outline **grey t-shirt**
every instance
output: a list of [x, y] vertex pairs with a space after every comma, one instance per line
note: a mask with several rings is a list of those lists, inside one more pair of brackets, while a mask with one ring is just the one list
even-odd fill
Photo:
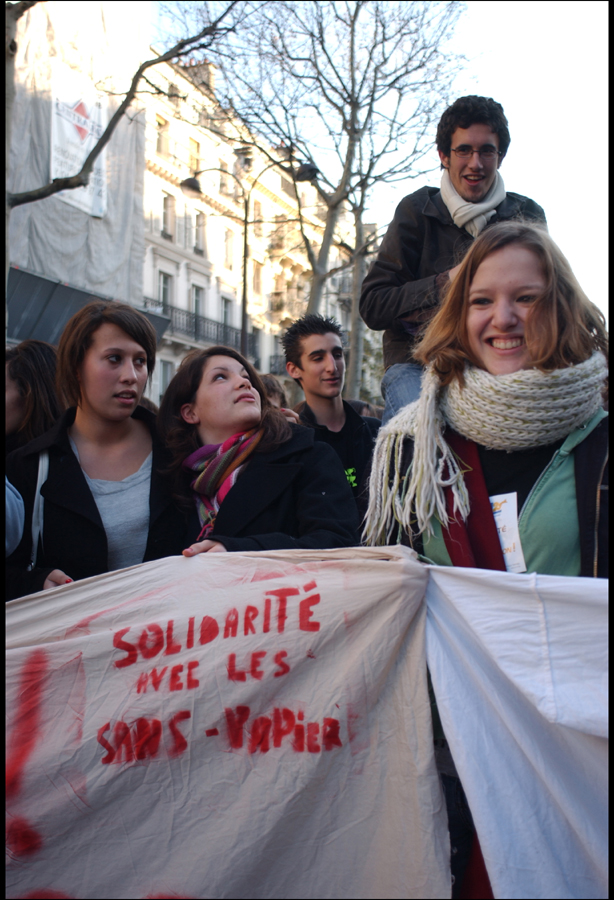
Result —
[[[83, 472], [98, 508], [107, 537], [108, 553], [108, 570], [112, 571], [141, 563], [146, 549], [150, 517], [149, 503], [152, 466], [152, 452], [143, 463], [139, 470], [121, 481], [111, 481], [90, 478], [87, 473]], [[74, 454], [79, 458], [77, 447], [71, 437], [70, 441]]]

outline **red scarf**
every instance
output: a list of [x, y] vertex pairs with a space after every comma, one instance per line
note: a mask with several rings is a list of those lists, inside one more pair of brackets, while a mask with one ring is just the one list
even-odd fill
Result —
[[476, 444], [448, 428], [445, 434], [445, 439], [456, 455], [463, 463], [464, 480], [470, 497], [470, 512], [465, 522], [458, 514], [454, 515], [454, 498], [450, 488], [445, 489], [447, 512], [450, 520], [448, 526], [443, 529], [444, 540], [453, 565], [460, 567], [471, 567], [507, 571], [483, 474]]
[[201, 528], [198, 540], [204, 540], [213, 530], [218, 510], [229, 491], [235, 483], [242, 468], [249, 457], [257, 447], [263, 435], [262, 429], [253, 429], [235, 434], [219, 445], [206, 445], [191, 454], [183, 463], [183, 468], [196, 474], [196, 478], [190, 483], [194, 492]]
[[[447, 511], [450, 522], [443, 530], [444, 541], [453, 565], [460, 567], [471, 567], [507, 571], [476, 445], [448, 428], [444, 438], [463, 464], [464, 479], [471, 501], [470, 512], [465, 522], [454, 511], [454, 497], [450, 488], [445, 489]], [[465, 900], [476, 898], [490, 900], [494, 897], [476, 831], [469, 861], [463, 878], [460, 896]]]

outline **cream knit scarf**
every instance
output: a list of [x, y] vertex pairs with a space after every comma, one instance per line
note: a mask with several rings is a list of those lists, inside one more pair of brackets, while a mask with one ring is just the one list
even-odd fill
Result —
[[442, 198], [450, 213], [455, 224], [460, 228], [464, 227], [474, 238], [478, 236], [489, 220], [495, 213], [496, 208], [506, 197], [506, 192], [502, 177], [497, 170], [494, 182], [482, 201], [477, 203], [465, 201], [457, 192], [452, 183], [447, 168], [442, 175], [440, 188]]
[[[441, 388], [438, 377], [430, 366], [425, 370], [420, 398], [402, 409], [388, 424], [380, 429], [374, 453], [370, 482], [369, 504], [365, 522], [364, 537], [367, 544], [387, 544], [398, 526], [409, 532], [411, 517], [417, 524], [419, 531], [433, 533], [431, 520], [434, 515], [443, 525], [448, 523], [444, 489], [450, 485], [454, 498], [454, 510], [465, 520], [469, 512], [469, 500], [460, 463], [445, 440], [444, 431], [448, 425], [464, 437], [490, 449], [517, 451], [547, 445], [563, 438], [588, 421], [602, 405], [601, 391], [608, 371], [603, 354], [596, 352], [582, 364], [545, 373], [533, 368], [498, 377], [472, 366], [465, 368], [465, 386], [461, 388], [457, 378], [447, 388]], [[400, 470], [404, 438], [414, 438], [414, 454], [409, 474]]]

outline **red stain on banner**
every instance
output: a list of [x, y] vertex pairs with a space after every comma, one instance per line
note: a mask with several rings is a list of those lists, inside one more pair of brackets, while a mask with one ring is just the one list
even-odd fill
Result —
[[40, 738], [41, 703], [44, 685], [49, 673], [48, 655], [40, 648], [30, 654], [22, 667], [18, 695], [17, 710], [9, 742], [6, 767], [6, 793], [7, 799], [15, 797], [20, 791], [23, 774], [27, 762]]
[[41, 835], [26, 821], [20, 818], [16, 818], [7, 826], [6, 833], [7, 848], [12, 855], [21, 857], [33, 854], [37, 852], [41, 849], [43, 843]]
[[[48, 677], [49, 667], [47, 654], [40, 648], [30, 654], [22, 667], [18, 693], [17, 710], [8, 744], [6, 768], [6, 797], [8, 801], [16, 799], [21, 791], [24, 771], [37, 743], [41, 737], [41, 711], [43, 688]], [[16, 817], [7, 826], [6, 839], [9, 852], [18, 857], [30, 855], [39, 851], [43, 844], [42, 836], [24, 819]]]

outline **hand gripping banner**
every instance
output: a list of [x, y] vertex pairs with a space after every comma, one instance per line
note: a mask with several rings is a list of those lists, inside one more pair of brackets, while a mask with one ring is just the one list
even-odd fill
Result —
[[125, 898], [166, 897], [215, 898], [434, 898], [450, 896], [449, 849], [445, 810], [433, 758], [431, 717], [426, 685], [424, 597], [428, 573], [405, 548], [199, 555], [164, 559], [14, 601], [7, 608], [7, 897]]

